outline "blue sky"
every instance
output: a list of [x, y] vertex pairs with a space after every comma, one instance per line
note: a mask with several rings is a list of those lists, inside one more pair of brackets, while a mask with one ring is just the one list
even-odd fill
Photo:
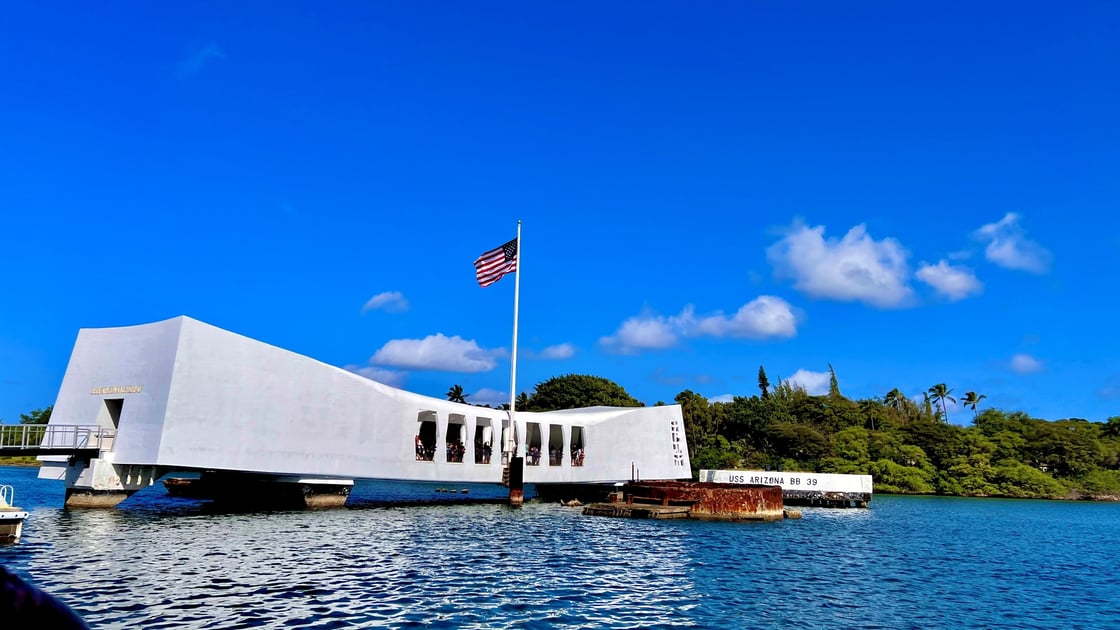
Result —
[[[400, 2], [135, 4], [29, 3], [7, 7], [0, 45], [0, 214], [4, 279], [0, 291], [0, 417], [11, 424], [27, 411], [53, 403], [79, 328], [139, 324], [185, 315], [420, 393], [439, 396], [458, 383], [479, 403], [508, 400], [513, 276], [483, 290], [475, 283], [472, 260], [513, 237], [523, 220], [518, 390], [568, 372], [604, 375], [650, 405], [688, 388], [714, 399], [757, 393], [757, 368], [820, 390], [830, 362], [849, 397], [881, 396], [895, 386], [915, 397], [935, 383], [986, 394], [985, 404], [1049, 419], [1120, 416], [1120, 338], [1115, 329], [1120, 247], [1120, 7], [1113, 3], [596, 3]], [[971, 412], [957, 409], [951, 420], [966, 423]]]

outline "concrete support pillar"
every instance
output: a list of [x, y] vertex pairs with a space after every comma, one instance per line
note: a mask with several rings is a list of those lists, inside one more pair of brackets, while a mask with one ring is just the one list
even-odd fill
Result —
[[522, 507], [524, 499], [523, 491], [524, 479], [524, 457], [516, 456], [511, 459], [509, 467], [509, 505], [513, 507]]
[[64, 507], [69, 508], [113, 508], [136, 492], [134, 491], [123, 491], [66, 488]]
[[65, 508], [112, 508], [140, 490], [153, 484], [166, 471], [154, 466], [119, 465], [112, 462], [110, 453], [103, 453], [103, 457], [86, 460], [71, 457], [67, 461], [45, 462], [40, 471], [40, 478], [58, 478], [66, 481]]
[[303, 495], [305, 508], [332, 508], [343, 507], [349, 495], [353, 485], [353, 480], [347, 480], [339, 484], [336, 479], [326, 483], [316, 483], [312, 482], [302, 483], [300, 490]]

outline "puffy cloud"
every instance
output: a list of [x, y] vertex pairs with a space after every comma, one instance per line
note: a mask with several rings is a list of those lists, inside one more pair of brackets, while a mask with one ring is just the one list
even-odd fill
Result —
[[842, 239], [824, 238], [824, 226], [810, 227], [796, 221], [783, 238], [767, 249], [767, 256], [779, 277], [792, 278], [796, 288], [814, 297], [845, 301], [859, 301], [875, 307], [898, 307], [906, 305], [913, 293], [908, 283], [907, 252], [895, 239], [889, 238], [877, 241], [870, 236], [863, 224], [852, 227]]
[[523, 356], [528, 359], [555, 360], [561, 360], [571, 358], [575, 353], [575, 347], [569, 343], [556, 344], [558, 345], [549, 346], [540, 351], [525, 350]]
[[408, 310], [409, 304], [401, 292], [394, 291], [378, 293], [370, 298], [360, 310], [363, 314], [372, 310], [383, 310], [387, 312], [402, 312]]
[[792, 384], [798, 385], [804, 388], [809, 395], [822, 395], [828, 393], [831, 376], [829, 372], [814, 372], [802, 369], [800, 369], [787, 379]]
[[677, 344], [680, 338], [701, 336], [754, 338], [793, 337], [797, 332], [797, 317], [790, 304], [780, 298], [772, 296], [759, 296], [739, 309], [733, 316], [729, 317], [720, 312], [705, 316], [696, 316], [693, 305], [686, 306], [679, 315], [667, 317], [647, 313], [627, 319], [614, 335], [601, 338], [600, 342], [605, 348], [625, 354], [634, 354], [641, 350], [669, 348]]
[[928, 284], [954, 302], [974, 294], [979, 294], [983, 289], [983, 285], [977, 278], [971, 269], [963, 266], [952, 266], [945, 260], [940, 260], [937, 265], [923, 264], [915, 274], [918, 279]]
[[1011, 369], [1018, 374], [1027, 374], [1039, 372], [1044, 368], [1043, 363], [1039, 360], [1027, 354], [1021, 353], [1013, 356], [1010, 362]]
[[977, 239], [987, 243], [984, 254], [987, 260], [1005, 268], [1027, 271], [1038, 274], [1045, 273], [1049, 268], [1051, 261], [1051, 253], [1037, 243], [1026, 238], [1024, 229], [1019, 225], [1020, 215], [1010, 211], [1000, 221], [982, 226], [972, 235]]
[[600, 338], [600, 342], [603, 346], [623, 354], [636, 354], [639, 350], [654, 349], [664, 349], [676, 345], [678, 336], [674, 329], [673, 318], [666, 318], [659, 316], [646, 314], [632, 317], [624, 321], [620, 328], [614, 335]]
[[399, 388], [403, 386], [407, 378], [407, 373], [399, 371], [386, 369], [370, 366], [365, 367], [354, 365], [349, 365], [344, 368], [349, 371], [386, 385]]
[[388, 365], [407, 369], [440, 370], [459, 372], [483, 372], [491, 370], [496, 366], [496, 358], [505, 356], [505, 351], [501, 349], [488, 350], [479, 347], [474, 340], [465, 340], [458, 336], [448, 337], [440, 333], [420, 339], [398, 339], [387, 342], [370, 358], [370, 363], [378, 365]]
[[723, 394], [708, 399], [710, 405], [717, 403], [729, 403], [733, 402], [734, 398], [734, 394]]
[[504, 392], [488, 388], [482, 388], [469, 395], [468, 402], [474, 404], [482, 404], [489, 405], [496, 408], [503, 404], [509, 404], [510, 400], [508, 392]]
[[[729, 318], [720, 313], [689, 322], [686, 335], [709, 335], [717, 337], [728, 336], [754, 338], [779, 337], [794, 337], [797, 331], [797, 318], [790, 304], [778, 297], [763, 295], [742, 306], [735, 315]], [[685, 311], [691, 316], [691, 306]]]

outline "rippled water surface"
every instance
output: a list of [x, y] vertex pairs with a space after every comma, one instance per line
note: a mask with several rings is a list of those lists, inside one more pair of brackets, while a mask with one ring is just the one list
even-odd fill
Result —
[[[1120, 628], [1120, 549], [1120, 505], [1079, 503], [876, 496], [868, 510], [804, 509], [804, 519], [761, 524], [625, 520], [582, 516], [578, 510], [534, 501], [517, 510], [494, 504], [386, 507], [377, 502], [388, 490], [374, 485], [356, 488], [349, 508], [326, 511], [219, 513], [198, 502], [166, 497], [157, 485], [113, 510], [62, 510], [62, 483], [37, 480], [35, 469], [0, 467], [0, 483], [15, 485], [18, 504], [31, 511], [21, 542], [0, 548], [0, 564], [64, 600], [96, 628], [167, 628], [536, 627], [873, 628]], [[393, 485], [395, 495], [433, 499], [431, 485]]]

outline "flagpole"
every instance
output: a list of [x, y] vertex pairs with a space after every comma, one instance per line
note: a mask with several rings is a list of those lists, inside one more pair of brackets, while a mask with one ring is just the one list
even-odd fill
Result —
[[515, 286], [513, 320], [513, 332], [511, 362], [510, 393], [510, 430], [507, 435], [506, 451], [510, 453], [511, 458], [517, 455], [513, 452], [513, 437], [516, 426], [515, 421], [515, 405], [517, 393], [516, 384], [517, 351], [518, 339], [518, 313], [520, 278], [520, 272], [522, 268], [522, 252], [520, 243], [521, 233], [521, 220], [518, 220], [517, 233], [517, 247], [516, 251], [517, 261], [517, 270], [515, 274]]

